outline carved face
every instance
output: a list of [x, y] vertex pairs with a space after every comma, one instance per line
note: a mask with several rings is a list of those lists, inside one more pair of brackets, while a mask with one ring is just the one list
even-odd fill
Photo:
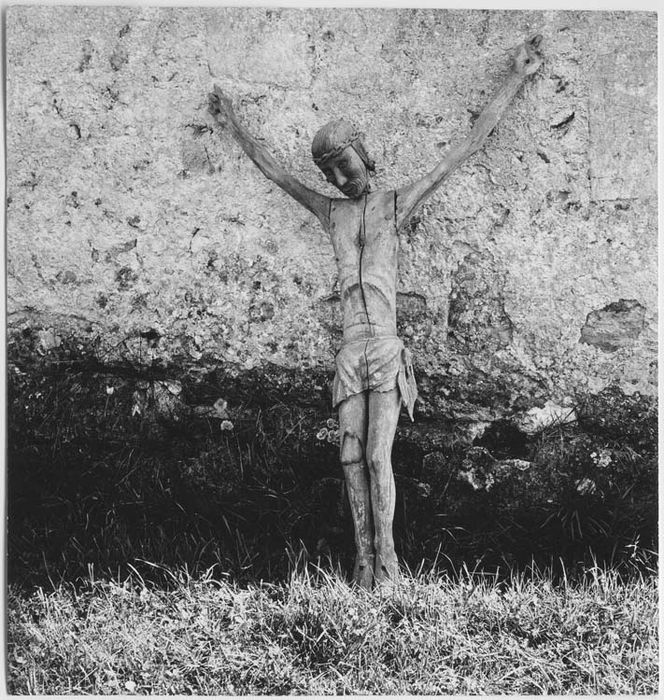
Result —
[[319, 167], [328, 181], [340, 190], [343, 194], [352, 199], [358, 198], [368, 190], [369, 182], [369, 177], [366, 165], [352, 146], [347, 146], [340, 154], [332, 157], [321, 163]]

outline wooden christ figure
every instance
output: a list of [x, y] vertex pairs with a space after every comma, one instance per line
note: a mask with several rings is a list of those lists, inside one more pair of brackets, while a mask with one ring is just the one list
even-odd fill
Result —
[[219, 123], [229, 130], [261, 172], [314, 214], [331, 237], [338, 269], [343, 320], [343, 342], [336, 358], [336, 371], [333, 387], [333, 404], [339, 410], [340, 453], [355, 530], [356, 556], [352, 580], [365, 589], [397, 577], [399, 569], [392, 532], [395, 503], [395, 483], [390, 459], [401, 404], [405, 405], [412, 421], [417, 392], [409, 353], [397, 336], [396, 301], [398, 234], [413, 214], [463, 161], [480, 149], [525, 81], [538, 70], [542, 60], [540, 50], [541, 36], [535, 35], [518, 47], [503, 85], [475, 122], [468, 136], [450, 149], [434, 169], [418, 181], [398, 189], [373, 191], [370, 180], [375, 165], [366, 152], [360, 134], [351, 122], [341, 119], [325, 124], [314, 137], [311, 150], [315, 162], [330, 183], [340, 190], [346, 198], [329, 198], [305, 186], [275, 162], [272, 156], [239, 122], [230, 100], [217, 85], [209, 96], [209, 109]]

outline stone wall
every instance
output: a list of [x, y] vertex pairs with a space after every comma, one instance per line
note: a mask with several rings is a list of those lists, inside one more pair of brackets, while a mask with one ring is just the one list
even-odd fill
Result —
[[429, 170], [453, 142], [465, 135], [506, 74], [510, 50], [535, 30], [544, 36], [545, 65], [519, 95], [489, 140], [415, 216], [400, 241], [399, 327], [413, 353], [422, 395], [417, 412], [481, 426], [509, 416], [527, 430], [569, 410], [576, 396], [616, 384], [626, 393], [656, 394], [657, 250], [656, 157], [656, 14], [639, 12], [521, 12], [354, 9], [198, 9], [11, 6], [7, 11], [7, 167], [8, 323], [11, 331], [35, 333], [43, 353], [72, 338], [104, 365], [234, 368], [235, 372], [331, 373], [339, 340], [337, 286], [332, 246], [313, 217], [265, 179], [207, 113], [207, 93], [215, 82], [231, 95], [241, 120], [299, 179], [333, 196], [310, 159], [310, 142], [317, 128], [330, 118], [350, 115], [360, 126], [377, 165], [377, 187], [401, 186]]

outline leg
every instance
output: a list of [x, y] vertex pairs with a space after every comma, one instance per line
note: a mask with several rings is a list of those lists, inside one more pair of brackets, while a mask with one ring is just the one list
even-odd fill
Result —
[[339, 407], [340, 443], [340, 453], [354, 525], [357, 552], [353, 575], [353, 580], [364, 588], [370, 590], [373, 582], [374, 554], [373, 539], [373, 528], [368, 473], [364, 452], [365, 452], [367, 427], [367, 392], [348, 397]]
[[395, 579], [398, 574], [398, 562], [394, 548], [392, 528], [395, 506], [395, 485], [391, 461], [392, 446], [400, 411], [401, 399], [399, 390], [396, 388], [387, 392], [369, 392], [369, 422], [366, 453], [370, 476], [371, 490], [371, 501], [375, 533], [376, 562], [374, 571], [376, 583], [389, 579]]

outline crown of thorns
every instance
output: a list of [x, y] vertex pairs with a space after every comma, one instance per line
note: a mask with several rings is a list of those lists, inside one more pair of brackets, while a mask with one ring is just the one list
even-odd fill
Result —
[[[312, 154], [314, 162], [319, 165], [328, 160], [339, 155], [349, 146], [356, 142], [361, 140], [362, 135], [353, 125], [342, 119], [327, 124], [318, 131], [312, 144]], [[320, 152], [324, 147], [326, 151]]]
[[318, 156], [314, 156], [313, 159], [316, 164], [320, 164], [328, 160], [341, 154], [348, 146], [352, 146], [354, 142], [358, 141], [361, 135], [357, 134], [335, 147]]

